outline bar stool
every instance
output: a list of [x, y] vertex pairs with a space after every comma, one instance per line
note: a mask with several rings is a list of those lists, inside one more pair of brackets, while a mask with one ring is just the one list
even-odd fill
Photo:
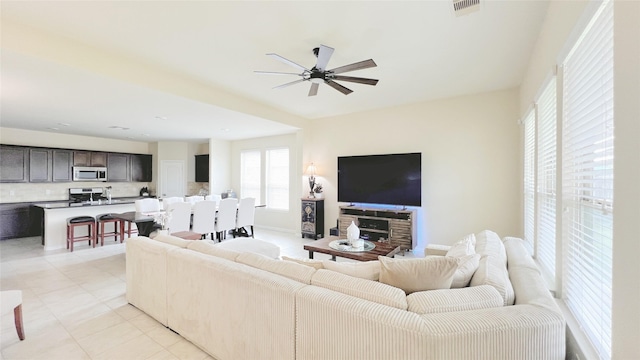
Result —
[[[67, 219], [67, 248], [73, 253], [74, 242], [79, 241], [88, 240], [90, 246], [93, 240], [95, 248], [96, 236], [96, 219], [91, 216], [80, 216], [78, 217], [72, 217]], [[88, 235], [75, 237], [75, 228], [81, 226], [87, 226]]]
[[[100, 245], [103, 246], [105, 237], [113, 236], [116, 242], [118, 241], [118, 235], [121, 235], [118, 230], [120, 225], [120, 220], [113, 217], [111, 213], [107, 213], [105, 214], [101, 214], [96, 216], [97, 226], [97, 236], [100, 240]], [[114, 230], [111, 232], [105, 232], [105, 224], [113, 222]]]

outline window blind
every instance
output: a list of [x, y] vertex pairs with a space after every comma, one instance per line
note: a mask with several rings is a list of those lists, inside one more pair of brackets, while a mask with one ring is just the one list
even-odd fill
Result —
[[242, 151], [240, 155], [241, 159], [241, 165], [240, 183], [241, 181], [240, 195], [242, 198], [249, 197], [255, 198], [257, 202], [261, 202], [261, 152], [258, 150], [248, 150], [246, 151]]
[[535, 111], [533, 108], [524, 119], [524, 168], [523, 181], [524, 187], [523, 191], [524, 197], [524, 240], [530, 251], [533, 250], [535, 215], [535, 130]]
[[614, 146], [613, 129], [614, 124], [613, 103], [613, 0], [603, 4], [563, 64], [563, 111], [562, 140], [563, 238], [565, 243], [563, 260], [563, 297], [568, 307], [602, 358], [611, 358], [611, 311], [612, 255], [613, 187], [613, 150]]
[[537, 189], [536, 256], [543, 269], [553, 277], [555, 276], [556, 249], [556, 171], [557, 163], [556, 142], [557, 138], [556, 89], [556, 81], [554, 77], [546, 86], [537, 103], [538, 126], [537, 147]]
[[266, 151], [266, 203], [268, 208], [283, 210], [289, 210], [289, 148], [283, 148], [281, 149], [272, 149]]

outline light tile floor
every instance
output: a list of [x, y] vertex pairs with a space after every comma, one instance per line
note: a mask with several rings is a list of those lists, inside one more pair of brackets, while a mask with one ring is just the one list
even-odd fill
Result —
[[[106, 239], [104, 247], [91, 248], [82, 243], [76, 243], [73, 254], [66, 250], [44, 251], [39, 237], [0, 241], [0, 290], [20, 289], [23, 293], [23, 314], [26, 339], [22, 342], [18, 339], [13, 321], [13, 313], [2, 315], [0, 331], [0, 360], [23, 359], [212, 359], [209, 355], [136, 308], [128, 304], [125, 297], [126, 284], [125, 267], [125, 244]], [[308, 252], [303, 249], [303, 245], [314, 241], [293, 234], [257, 229], [256, 238], [274, 243], [281, 247], [281, 254], [292, 257], [307, 258]], [[315, 254], [315, 259], [329, 259], [329, 255]], [[339, 257], [337, 261], [349, 261]]]

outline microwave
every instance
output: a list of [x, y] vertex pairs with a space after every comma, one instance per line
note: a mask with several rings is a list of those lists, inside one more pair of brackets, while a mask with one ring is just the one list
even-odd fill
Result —
[[107, 182], [107, 167], [73, 167], [73, 181], [100, 181]]

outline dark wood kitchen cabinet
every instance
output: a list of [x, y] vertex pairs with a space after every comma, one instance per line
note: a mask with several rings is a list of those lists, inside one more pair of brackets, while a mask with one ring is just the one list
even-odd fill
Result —
[[107, 177], [109, 182], [125, 182], [129, 181], [129, 164], [130, 156], [129, 154], [115, 153], [108, 153], [107, 158]]
[[130, 157], [131, 168], [130, 171], [130, 181], [135, 182], [152, 182], [152, 155], [140, 154], [131, 154]]
[[11, 203], [7, 204], [0, 204], [0, 222], [3, 226], [0, 226], [0, 240], [26, 237], [38, 235], [40, 228], [33, 220], [30, 215], [30, 203]]
[[107, 167], [107, 153], [105, 152], [76, 151], [75, 151], [74, 150], [73, 159], [73, 166], [98, 167]]
[[195, 155], [195, 182], [209, 182], [209, 157], [208, 153], [203, 155]]
[[72, 182], [72, 174], [73, 152], [70, 150], [56, 149], [52, 149], [52, 182]]
[[29, 151], [29, 182], [52, 182], [52, 149], [30, 148]]
[[28, 171], [29, 169], [29, 153], [27, 147], [13, 146], [0, 146], [0, 182], [29, 182], [29, 176]]

